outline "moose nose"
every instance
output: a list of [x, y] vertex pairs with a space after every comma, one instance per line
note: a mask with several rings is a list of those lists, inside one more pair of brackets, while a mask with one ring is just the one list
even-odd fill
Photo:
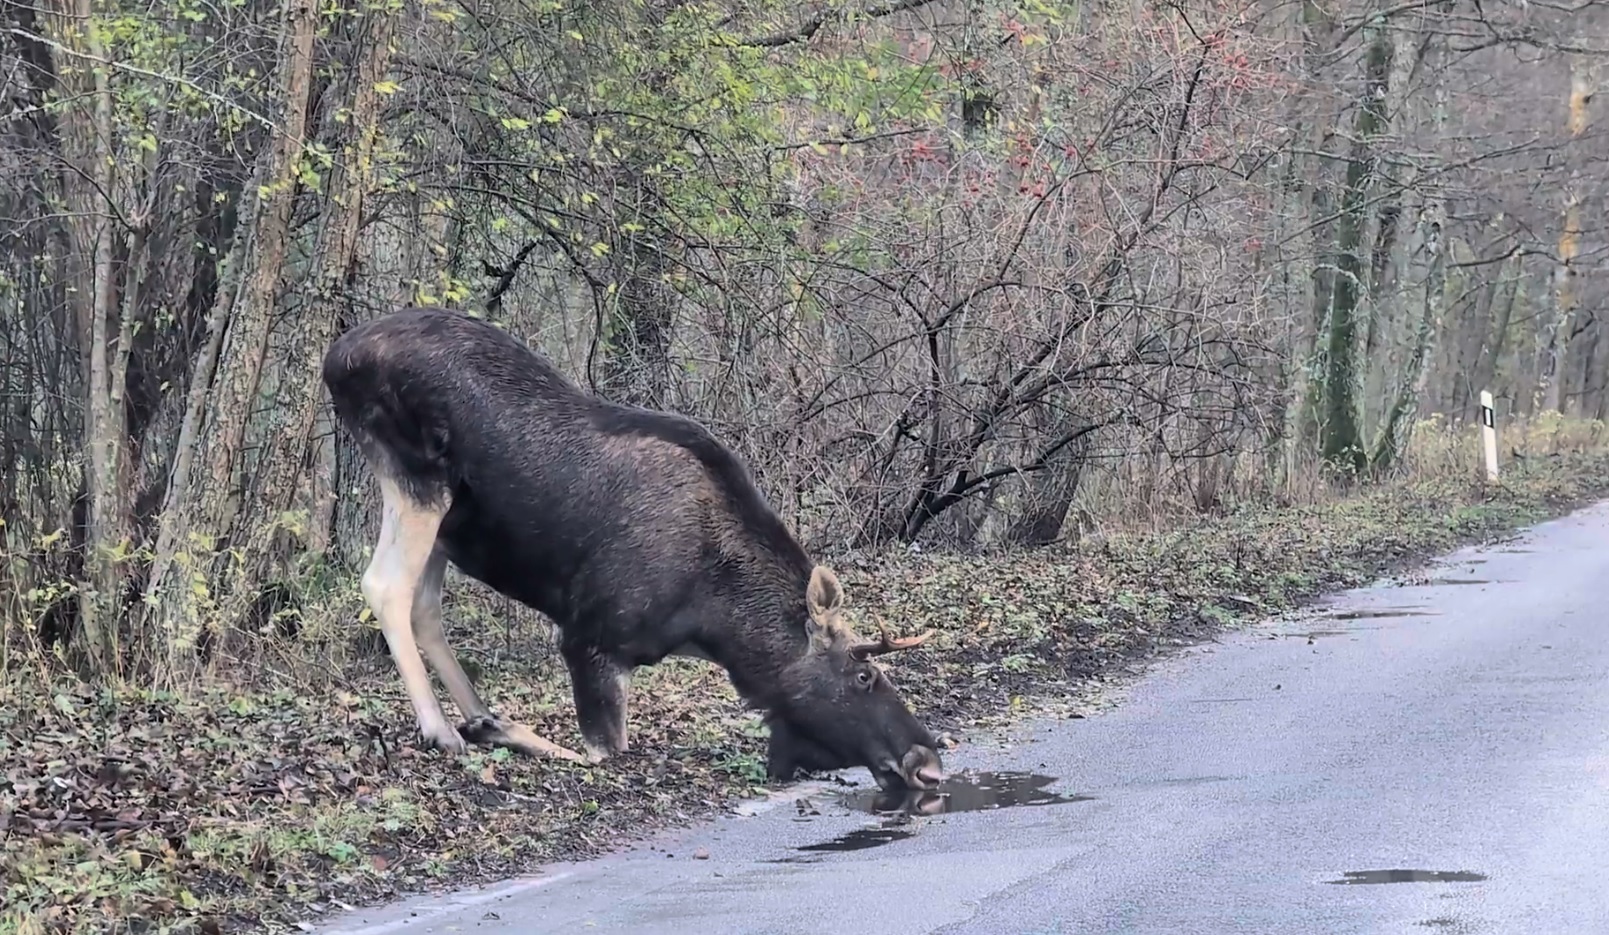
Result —
[[928, 747], [919, 745], [911, 748], [903, 758], [903, 773], [909, 786], [919, 789], [934, 789], [942, 782], [944, 775], [941, 762], [936, 752]]

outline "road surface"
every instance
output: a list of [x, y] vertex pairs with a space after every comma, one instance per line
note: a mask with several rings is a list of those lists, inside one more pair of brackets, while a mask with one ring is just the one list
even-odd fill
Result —
[[[767, 809], [655, 839], [637, 850], [588, 863], [556, 866], [500, 886], [347, 914], [314, 929], [327, 935], [423, 935], [427, 933], [616, 933], [802, 935], [809, 933], [1242, 933], [1609, 933], [1609, 502], [1533, 529], [1514, 542], [1456, 553], [1425, 569], [1428, 582], [1347, 591], [1297, 618], [1271, 621], [1165, 658], [1125, 690], [1121, 704], [1089, 718], [1026, 724], [1005, 740], [971, 742], [947, 755], [946, 768], [1002, 774], [957, 779], [956, 811], [881, 817], [840, 804], [831, 788], [817, 783], [783, 791]], [[972, 811], [1004, 788], [1006, 798], [1063, 800]], [[847, 777], [871, 785], [859, 769]]]

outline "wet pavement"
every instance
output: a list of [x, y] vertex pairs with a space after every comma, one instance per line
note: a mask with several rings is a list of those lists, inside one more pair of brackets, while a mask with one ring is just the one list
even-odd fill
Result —
[[555, 865], [507, 884], [351, 913], [312, 928], [327, 935], [423, 935], [427, 933], [653, 933], [697, 935], [1167, 933], [1609, 933], [1609, 576], [1609, 504], [1601, 504], [1494, 547], [1456, 553], [1414, 578], [1341, 594], [1299, 617], [1260, 624], [1165, 658], [1123, 692], [1120, 705], [1087, 718], [1028, 723], [1004, 737], [978, 737], [945, 755], [952, 776], [936, 794], [880, 795], [863, 770], [844, 773], [855, 787], [802, 782], [737, 816], [656, 838], [629, 852], [588, 863]]

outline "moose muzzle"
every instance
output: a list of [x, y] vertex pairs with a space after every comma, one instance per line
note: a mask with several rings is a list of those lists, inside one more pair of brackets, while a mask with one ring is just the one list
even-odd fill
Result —
[[889, 791], [897, 790], [901, 783], [909, 790], [935, 790], [944, 779], [942, 763], [936, 751], [930, 747], [918, 744], [907, 750], [898, 763], [888, 762], [883, 770], [873, 770], [874, 778], [882, 789]]

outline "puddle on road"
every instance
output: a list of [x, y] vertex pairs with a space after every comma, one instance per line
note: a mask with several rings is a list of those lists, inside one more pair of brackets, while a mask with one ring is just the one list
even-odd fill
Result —
[[874, 814], [928, 815], [987, 810], [1018, 806], [1039, 806], [1092, 800], [1094, 796], [1065, 794], [1049, 791], [1045, 787], [1055, 781], [1055, 777], [1023, 772], [963, 772], [947, 777], [937, 790], [889, 792], [874, 790], [841, 794], [839, 802], [849, 808]]
[[[855, 851], [878, 847], [911, 837], [917, 832], [911, 818], [950, 813], [991, 810], [1019, 806], [1040, 806], [1092, 800], [1094, 796], [1062, 794], [1045, 789], [1056, 777], [1025, 772], [961, 772], [947, 777], [937, 790], [891, 792], [875, 789], [838, 794], [837, 801], [847, 808], [883, 817], [885, 821], [879, 826], [856, 829], [825, 842], [797, 847], [796, 851], [811, 853]], [[777, 863], [809, 863], [815, 860], [804, 855], [767, 861]], [[800, 803], [799, 815], [819, 815], [819, 811]]]
[[1439, 615], [1439, 612], [1413, 608], [1387, 607], [1388, 608], [1365, 609], [1346, 611], [1325, 615], [1330, 619], [1343, 620], [1372, 619], [1417, 616], [1426, 616]]
[[1494, 583], [1486, 579], [1460, 578], [1438, 578], [1425, 581], [1424, 584], [1429, 586], [1446, 585], [1482, 585]]
[[1410, 882], [1436, 882], [1440, 883], [1461, 882], [1479, 882], [1488, 879], [1485, 875], [1468, 871], [1436, 871], [1405, 869], [1353, 871], [1344, 872], [1343, 879], [1324, 881], [1328, 884], [1346, 885], [1399, 883]]
[[843, 852], [861, 850], [880, 846], [913, 836], [915, 832], [907, 828], [895, 826], [864, 828], [855, 830], [828, 841], [796, 848], [796, 850], [807, 852]]

